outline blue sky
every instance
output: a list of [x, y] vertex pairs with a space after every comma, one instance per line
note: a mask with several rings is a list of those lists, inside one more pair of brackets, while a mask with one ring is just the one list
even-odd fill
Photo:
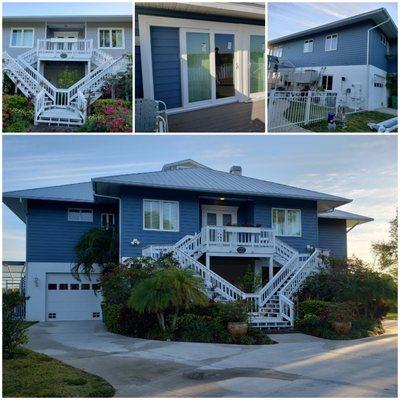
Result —
[[397, 2], [387, 3], [374, 2], [366, 3], [345, 3], [327, 2], [303, 3], [291, 2], [289, 3], [269, 3], [268, 8], [268, 38], [269, 40], [308, 29], [355, 15], [380, 8], [384, 6], [397, 26]]
[[[355, 228], [349, 235], [349, 254], [355, 254], [368, 261], [372, 261], [370, 250], [370, 241], [385, 238], [389, 220], [395, 216], [397, 201], [397, 137], [393, 136], [271, 136], [267, 137], [247, 136], [171, 136], [167, 137], [131, 136], [3, 136], [3, 190], [5, 191], [88, 181], [94, 177], [118, 174], [160, 170], [164, 163], [190, 158], [216, 169], [228, 171], [231, 165], [242, 165], [244, 175], [338, 195], [354, 199], [352, 203], [342, 209], [373, 217], [375, 221]], [[3, 256], [5, 260], [22, 260], [25, 255], [25, 235], [24, 224], [3, 205]]]
[[77, 3], [67, 3], [47, 2], [39, 3], [33, 2], [27, 3], [5, 2], [3, 4], [3, 16], [40, 16], [63, 15], [126, 15], [132, 14], [132, 2], [123, 2], [97, 2], [87, 3], [83, 2]]

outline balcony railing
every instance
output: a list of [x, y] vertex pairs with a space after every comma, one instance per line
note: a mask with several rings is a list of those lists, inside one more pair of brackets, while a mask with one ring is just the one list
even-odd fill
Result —
[[217, 226], [206, 226], [202, 228], [202, 245], [205, 251], [208, 251], [214, 253], [229, 253], [238, 255], [259, 254], [270, 254], [274, 252], [275, 246], [275, 240], [273, 231], [269, 229], [253, 227], [243, 227], [225, 226], [221, 227]]
[[38, 57], [48, 59], [63, 59], [67, 60], [74, 59], [90, 59], [92, 54], [93, 46], [93, 39], [62, 39], [54, 38], [52, 39], [39, 39], [37, 42]]

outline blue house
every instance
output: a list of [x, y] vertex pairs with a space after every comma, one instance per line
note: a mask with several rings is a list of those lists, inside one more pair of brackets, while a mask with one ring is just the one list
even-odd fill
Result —
[[264, 98], [265, 86], [265, 5], [258, 3], [159, 3], [135, 3], [135, 97], [164, 101], [170, 113], [185, 111], [229, 103], [260, 99]]
[[[225, 300], [247, 299], [252, 309], [252, 322], [255, 326], [279, 328], [293, 326], [294, 306], [290, 298], [307, 276], [316, 271], [321, 265], [320, 253], [324, 252], [340, 258], [347, 256], [347, 233], [357, 225], [373, 219], [342, 211], [337, 208], [352, 201], [346, 198], [243, 176], [241, 166], [232, 166], [229, 172], [217, 171], [192, 160], [184, 160], [165, 165], [160, 171], [94, 178], [90, 182], [8, 192], [3, 194], [3, 201], [26, 225], [26, 270], [27, 320], [84, 320], [101, 318], [101, 297], [92, 290], [98, 288], [99, 267], [90, 279], [83, 276], [79, 282], [69, 273], [75, 261], [75, 246], [83, 234], [92, 228], [110, 229], [118, 227], [120, 262], [129, 262], [130, 257], [145, 256], [156, 258], [171, 251], [183, 268], [190, 268], [203, 277], [209, 298]], [[243, 274], [250, 270], [262, 276], [262, 286], [253, 293], [244, 292], [240, 282]]]
[[271, 57], [278, 59], [278, 63], [273, 63], [275, 68], [280, 70], [277, 75], [271, 68], [270, 80], [270, 89], [279, 88], [289, 90], [300, 90], [318, 87], [325, 91], [338, 93], [338, 99], [346, 104], [355, 103], [361, 108], [371, 110], [388, 106], [388, 93], [386, 87], [388, 73], [397, 73], [397, 27], [384, 7], [376, 10], [357, 15], [269, 41], [268, 45]]

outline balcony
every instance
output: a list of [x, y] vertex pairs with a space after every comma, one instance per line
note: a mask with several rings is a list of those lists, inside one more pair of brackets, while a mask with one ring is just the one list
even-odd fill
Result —
[[55, 38], [51, 39], [39, 39], [37, 42], [37, 46], [38, 58], [41, 60], [74, 61], [88, 61], [92, 58], [93, 43], [93, 39], [62, 39]]
[[202, 244], [203, 252], [208, 252], [214, 254], [245, 257], [248, 256], [259, 256], [274, 254], [275, 246], [275, 239], [273, 231], [269, 229], [254, 227], [247, 227], [225, 226], [221, 227], [215, 226], [206, 226], [202, 228]]

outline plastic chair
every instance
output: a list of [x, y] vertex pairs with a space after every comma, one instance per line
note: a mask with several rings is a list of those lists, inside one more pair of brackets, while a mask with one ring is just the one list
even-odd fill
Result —
[[167, 109], [166, 105], [163, 101], [159, 101], [150, 99], [135, 99], [135, 132], [168, 132], [168, 128]]

